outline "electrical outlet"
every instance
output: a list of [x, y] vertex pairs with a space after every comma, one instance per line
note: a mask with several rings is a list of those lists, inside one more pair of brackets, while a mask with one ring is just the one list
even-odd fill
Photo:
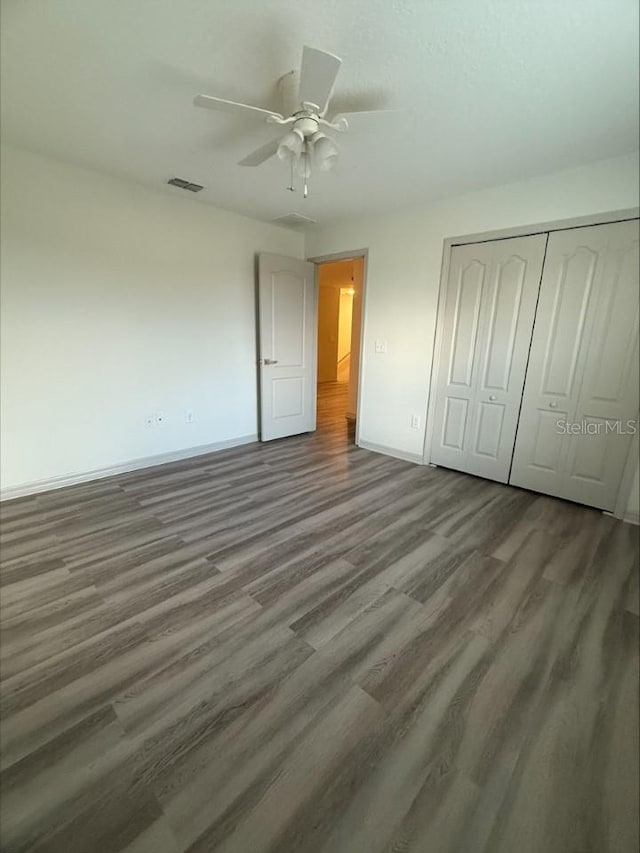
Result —
[[161, 426], [165, 423], [165, 418], [163, 413], [156, 413], [155, 416], [155, 425], [157, 426]]
[[375, 344], [375, 353], [387, 353], [387, 340], [376, 339]]
[[185, 415], [185, 422], [189, 424], [193, 423], [194, 421], [194, 414], [192, 410], [186, 410]]
[[411, 416], [411, 418], [410, 425], [412, 429], [416, 429], [416, 430], [420, 429], [421, 423], [421, 419], [419, 415], [414, 415]]

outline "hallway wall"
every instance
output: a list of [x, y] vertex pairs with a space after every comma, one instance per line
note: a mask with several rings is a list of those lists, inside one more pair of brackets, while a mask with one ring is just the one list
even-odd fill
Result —
[[339, 310], [338, 339], [337, 357], [339, 362], [350, 353], [351, 349], [352, 314], [353, 304], [353, 294], [348, 292], [345, 288], [340, 290]]
[[324, 286], [321, 281], [319, 290], [318, 313], [318, 382], [336, 381], [337, 377], [338, 329], [340, 293], [339, 289], [329, 286]]

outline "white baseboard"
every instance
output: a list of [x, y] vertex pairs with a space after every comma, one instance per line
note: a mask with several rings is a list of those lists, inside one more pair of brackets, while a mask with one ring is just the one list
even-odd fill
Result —
[[417, 464], [423, 464], [423, 458], [421, 454], [407, 452], [400, 450], [362, 440], [360, 440], [357, 445], [364, 449], [368, 450]]
[[119, 474], [191, 458], [255, 442], [258, 438], [257, 434], [250, 435], [180, 450], [132, 460], [105, 468], [25, 483], [0, 490], [0, 501], [9, 500], [61, 488], [72, 485], [109, 477]]
[[624, 522], [633, 524], [640, 525], [640, 513], [636, 511], [637, 512], [628, 512], [624, 514], [623, 519]]

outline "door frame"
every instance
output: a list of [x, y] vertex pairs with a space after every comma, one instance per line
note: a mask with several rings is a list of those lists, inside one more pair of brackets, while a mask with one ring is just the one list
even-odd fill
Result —
[[[423, 464], [430, 465], [433, 439], [433, 422], [435, 411], [435, 381], [439, 373], [441, 356], [446, 290], [450, 267], [451, 250], [455, 246], [513, 238], [612, 223], [640, 218], [640, 207], [636, 207], [558, 220], [554, 220], [482, 232], [447, 237], [443, 242], [443, 248], [436, 317], [436, 322], [430, 375], [423, 452]], [[614, 512], [610, 514], [617, 518], [624, 518], [638, 461], [637, 442], [633, 442], [622, 478]]]
[[360, 446], [360, 440], [361, 420], [360, 416], [363, 393], [363, 381], [364, 365], [363, 361], [365, 334], [368, 264], [368, 247], [354, 250], [310, 257], [305, 260], [314, 264], [315, 272], [316, 291], [319, 299], [319, 268], [321, 264], [363, 258], [362, 303], [360, 325], [361, 325], [360, 348], [358, 355], [358, 383], [356, 408], [355, 441], [356, 445]]

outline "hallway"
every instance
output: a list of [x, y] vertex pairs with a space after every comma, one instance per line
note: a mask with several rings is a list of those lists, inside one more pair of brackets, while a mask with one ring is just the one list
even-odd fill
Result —
[[344, 437], [347, 441], [354, 442], [355, 422], [346, 418], [348, 389], [348, 383], [340, 382], [324, 382], [317, 385], [317, 430], [321, 433], [331, 433], [338, 437]]

